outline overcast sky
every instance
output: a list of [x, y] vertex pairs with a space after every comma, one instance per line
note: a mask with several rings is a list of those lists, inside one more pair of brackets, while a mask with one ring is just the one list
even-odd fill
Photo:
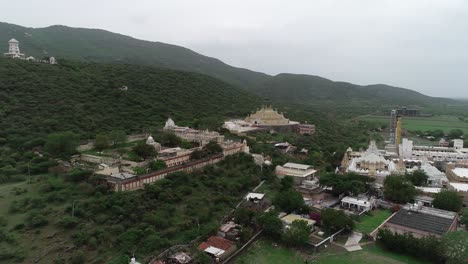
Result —
[[334, 80], [365, 84], [383, 83], [412, 89], [433, 96], [468, 98], [468, 1], [464, 0], [309, 0], [152, 0], [0, 0], [0, 21], [31, 27], [43, 27], [58, 24], [76, 27], [99, 28], [147, 40], [164, 42], [184, 46], [205, 55], [218, 58], [229, 64], [275, 75], [282, 72], [313, 74]]

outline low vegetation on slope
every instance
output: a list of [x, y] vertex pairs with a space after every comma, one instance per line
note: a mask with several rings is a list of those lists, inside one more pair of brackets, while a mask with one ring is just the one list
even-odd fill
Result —
[[0, 263], [108, 263], [119, 264], [128, 263], [128, 256], [135, 254], [140, 261], [173, 245], [187, 243], [196, 238], [206, 236], [216, 230], [222, 217], [232, 209], [240, 201], [247, 191], [259, 184], [262, 173], [249, 155], [236, 155], [227, 158], [218, 164], [193, 173], [177, 173], [146, 187], [142, 190], [124, 193], [110, 193], [104, 185], [100, 185], [96, 178], [85, 171], [76, 170], [64, 175], [49, 175], [35, 176], [31, 184], [21, 183], [1, 186], [2, 196], [0, 200], [0, 218], [4, 222], [0, 227], [0, 234], [9, 240], [0, 240]]
[[69, 130], [79, 134], [84, 138], [94, 138], [96, 132], [103, 132], [107, 133], [113, 129], [120, 129], [130, 132], [141, 132], [143, 128], [162, 126], [167, 118], [171, 117], [178, 123], [203, 126], [203, 124], [218, 123], [224, 118], [231, 116], [243, 116], [259, 104], [259, 100], [243, 90], [236, 88], [216, 79], [200, 74], [133, 65], [99, 64], [61, 60], [59, 66], [7, 59], [0, 59], [0, 117], [0, 137], [4, 141], [25, 142], [24, 138], [32, 139], [39, 135], [44, 135], [59, 131]]

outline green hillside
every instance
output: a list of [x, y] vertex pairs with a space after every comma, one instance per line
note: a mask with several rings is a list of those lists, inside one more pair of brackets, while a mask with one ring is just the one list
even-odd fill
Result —
[[[0, 58], [0, 123], [1, 129], [0, 138], [32, 137], [38, 134], [48, 134], [58, 131], [71, 130], [79, 133], [84, 137], [94, 137], [96, 131], [106, 132], [118, 128], [131, 132], [141, 132], [143, 128], [154, 127], [161, 127], [169, 115], [178, 123], [189, 124], [218, 121], [230, 116], [243, 116], [260, 104], [257, 98], [245, 91], [208, 76], [200, 74], [133, 65], [104, 64], [88, 63], [61, 60], [59, 65], [52, 65]], [[128, 91], [119, 90], [123, 86], [128, 86]]]
[[412, 106], [417, 106], [453, 104], [454, 100], [439, 98], [433, 98], [411, 90], [384, 85], [377, 85], [361, 86], [344, 82], [336, 82], [317, 76], [294, 74], [280, 74], [271, 78], [256, 89], [257, 94], [268, 97], [273, 100], [312, 105], [328, 105], [336, 107], [348, 107], [352, 106], [356, 107], [393, 106], [403, 105]]
[[269, 76], [265, 74], [230, 66], [217, 59], [205, 56], [183, 47], [163, 43], [140, 40], [127, 36], [97, 29], [74, 28], [63, 26], [54, 26], [43, 28], [28, 28], [16, 25], [0, 22], [0, 46], [3, 51], [8, 49], [7, 43], [12, 37], [20, 41], [22, 52], [35, 57], [52, 56], [98, 62], [127, 63], [149, 65], [179, 70], [203, 73], [240, 87], [252, 87], [264, 81]]
[[147, 65], [192, 72], [202, 73], [226, 82], [234, 86], [256, 93], [264, 98], [269, 99], [274, 103], [289, 103], [324, 106], [341, 106], [348, 110], [349, 106], [367, 109], [368, 112], [380, 107], [388, 110], [391, 107], [405, 105], [405, 106], [430, 107], [438, 110], [447, 108], [451, 111], [461, 111], [457, 109], [451, 110], [453, 106], [459, 107], [462, 103], [457, 103], [453, 100], [429, 97], [411, 90], [384, 85], [377, 85], [361, 86], [343, 82], [335, 82], [321, 77], [301, 74], [281, 74], [273, 76], [228, 65], [217, 59], [205, 56], [183, 47], [159, 42], [144, 41], [127, 36], [97, 29], [74, 28], [63, 26], [52, 26], [44, 28], [28, 28], [0, 22], [0, 45], [6, 52], [8, 39], [15, 38], [20, 41], [22, 51], [29, 55], [39, 58], [52, 55], [60, 59], [67, 58], [78, 60], [119, 64], [132, 64]]

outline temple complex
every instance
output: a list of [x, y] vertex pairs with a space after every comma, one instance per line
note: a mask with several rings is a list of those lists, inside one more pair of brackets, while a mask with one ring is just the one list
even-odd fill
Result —
[[212, 141], [219, 143], [224, 143], [224, 136], [219, 134], [218, 132], [205, 130], [199, 130], [193, 129], [189, 127], [185, 127], [177, 126], [174, 121], [170, 118], [168, 118], [163, 129], [164, 131], [172, 133], [181, 138], [188, 141], [192, 142], [196, 142], [203, 146], [207, 144]]
[[285, 117], [284, 114], [279, 112], [270, 106], [264, 106], [255, 112], [249, 115], [244, 119], [237, 119], [226, 121], [223, 126], [231, 132], [238, 134], [244, 134], [257, 131], [272, 131], [281, 133], [284, 132], [288, 133], [292, 132], [307, 135], [313, 135], [315, 132], [315, 125], [311, 124], [302, 124], [296, 121], [292, 121]]
[[397, 174], [404, 173], [406, 168], [403, 162], [399, 162], [395, 163], [392, 159], [386, 159], [383, 152], [378, 149], [375, 141], [371, 141], [367, 150], [359, 153], [353, 152], [351, 148], [348, 148], [347, 152], [346, 152], [342, 161], [342, 165], [346, 172], [353, 172], [362, 175], [380, 178], [383, 182], [383, 178], [389, 175], [393, 174]]
[[283, 114], [278, 112], [270, 106], [265, 106], [260, 109], [246, 117], [244, 121], [251, 124], [258, 126], [283, 126], [293, 124], [298, 124], [298, 122], [290, 121], [289, 119], [285, 118]]

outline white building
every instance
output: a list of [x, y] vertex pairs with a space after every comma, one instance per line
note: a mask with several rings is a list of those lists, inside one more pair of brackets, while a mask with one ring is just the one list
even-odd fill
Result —
[[8, 57], [17, 58], [25, 58], [25, 55], [20, 52], [19, 43], [16, 39], [12, 38], [8, 43], [9, 43], [9, 48], [8, 53], [3, 54]]
[[361, 197], [357, 197], [345, 196], [341, 201], [341, 207], [347, 210], [351, 210], [359, 212], [368, 211], [369, 211], [376, 207], [376, 203], [375, 199], [366, 197], [365, 196]]
[[428, 178], [428, 186], [433, 187], [443, 187], [447, 185], [448, 181], [446, 174], [440, 171], [435, 167], [428, 162], [423, 160], [423, 162], [420, 168], [423, 171], [427, 174]]
[[155, 141], [153, 137], [150, 135], [147, 139], [145, 143], [148, 145], [152, 146], [157, 152], [160, 152], [161, 150], [161, 144]]
[[276, 175], [280, 178], [282, 178], [286, 176], [290, 176], [293, 177], [295, 183], [300, 184], [304, 181], [309, 180], [310, 180], [314, 177], [317, 170], [313, 169], [312, 166], [303, 164], [291, 163], [287, 163], [282, 166], [278, 165], [275, 169], [275, 171]]
[[392, 174], [399, 174], [400, 170], [395, 162], [391, 160], [387, 160], [384, 155], [377, 147], [375, 141], [371, 141], [367, 150], [364, 152], [357, 154], [353, 154], [352, 149], [348, 149], [347, 153], [345, 153], [345, 157], [343, 158], [342, 167], [344, 167], [346, 172], [351, 172], [366, 176], [376, 177], [380, 178], [385, 177]]
[[454, 146], [453, 144], [454, 149], [458, 150], [463, 149], [464, 141], [461, 139], [455, 139], [453, 140], [454, 144]]
[[468, 159], [467, 149], [463, 148], [463, 140], [458, 139], [454, 140], [454, 147], [428, 146], [417, 146], [413, 145], [413, 141], [407, 139], [403, 139], [402, 144], [399, 145], [399, 152], [400, 158], [409, 159], [419, 160], [425, 157], [429, 160], [434, 161], [467, 161]]

